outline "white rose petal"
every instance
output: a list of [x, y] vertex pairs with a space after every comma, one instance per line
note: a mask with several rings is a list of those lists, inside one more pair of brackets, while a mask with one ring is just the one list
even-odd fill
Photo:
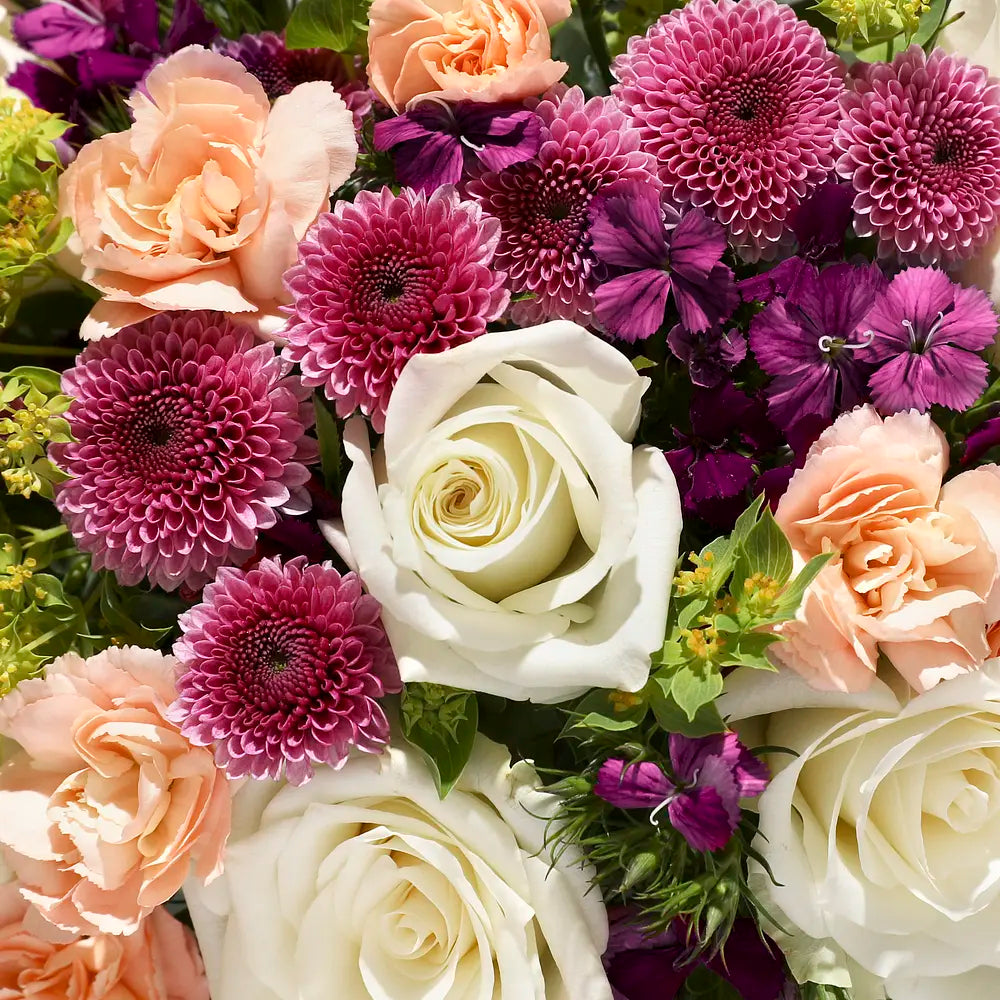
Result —
[[343, 526], [323, 524], [324, 534], [357, 571], [383, 607], [383, 619], [405, 681], [429, 681], [540, 702], [564, 700], [595, 686], [637, 690], [647, 680], [650, 653], [661, 646], [680, 529], [680, 503], [673, 476], [660, 450], [631, 446], [647, 382], [617, 350], [572, 323], [557, 322], [530, 329], [489, 334], [447, 352], [411, 358], [397, 383], [388, 408], [383, 446], [372, 455], [364, 422], [349, 420], [344, 441], [352, 466], [342, 494]]
[[817, 691], [786, 671], [765, 677], [738, 670], [729, 681], [719, 709], [732, 720], [745, 720], [764, 744], [789, 748], [795, 755], [777, 754], [770, 759], [776, 774], [760, 800], [760, 835], [755, 845], [773, 873], [776, 885], [757, 871], [754, 884], [794, 936], [779, 942], [805, 975], [804, 955], [824, 955], [826, 981], [849, 983], [873, 996], [872, 982], [894, 1000], [931, 1000], [1000, 995], [1000, 710], [1000, 659], [944, 683], [923, 694], [897, 693], [878, 680], [862, 695]]
[[306, 786], [251, 782], [237, 794], [225, 873], [213, 886], [188, 886], [188, 898], [215, 1000], [328, 1000], [333, 996], [375, 1000], [612, 1000], [601, 962], [609, 931], [599, 894], [588, 891], [587, 873], [569, 856], [553, 868], [544, 846], [545, 820], [553, 798], [536, 790], [534, 772], [523, 763], [511, 768], [506, 750], [481, 738], [457, 786], [443, 802], [416, 752], [395, 748], [378, 758], [352, 758], [341, 772], [324, 769]]

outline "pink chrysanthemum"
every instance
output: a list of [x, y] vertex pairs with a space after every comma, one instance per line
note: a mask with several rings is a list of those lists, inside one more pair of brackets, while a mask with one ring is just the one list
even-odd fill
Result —
[[838, 173], [854, 185], [855, 230], [861, 235], [878, 235], [880, 257], [894, 256], [930, 264], [967, 259], [988, 241], [1000, 220], [1000, 88], [983, 69], [937, 49], [929, 57], [915, 44], [889, 64], [872, 64], [843, 100], [843, 117], [836, 137]]
[[375, 429], [381, 432], [389, 396], [406, 362], [415, 353], [437, 353], [477, 337], [502, 313], [508, 301], [503, 275], [493, 267], [500, 226], [472, 202], [461, 201], [453, 188], [445, 187], [428, 196], [405, 189], [397, 197], [386, 187], [379, 193], [361, 191], [354, 202], [339, 201], [332, 213], [324, 213], [299, 246], [299, 260], [284, 277], [293, 299], [285, 356], [301, 365], [304, 383], [322, 387], [341, 417], [358, 410], [369, 416]]
[[591, 250], [589, 207], [594, 196], [619, 180], [631, 180], [659, 186], [654, 158], [640, 149], [640, 136], [626, 127], [626, 119], [609, 98], [596, 97], [588, 101], [576, 86], [561, 96], [550, 95], [534, 108], [543, 121], [542, 145], [535, 160], [484, 175], [470, 184], [467, 191], [503, 226], [496, 265], [507, 272], [510, 292], [531, 296], [514, 304], [511, 317], [522, 326], [557, 318], [587, 323], [593, 314], [594, 292], [605, 271]]
[[799, 18], [791, 7], [768, 0], [693, 0], [685, 8], [662, 17], [643, 36], [632, 39], [613, 67], [619, 82], [612, 91], [642, 137], [643, 148], [655, 154], [666, 190], [676, 204], [697, 206], [726, 227], [733, 245], [749, 260], [773, 256], [785, 236], [790, 213], [831, 173], [834, 163], [833, 137], [837, 126], [844, 73], [840, 58], [829, 52], [822, 34]]
[[177, 681], [178, 697], [168, 715], [195, 745], [215, 745], [217, 763], [232, 776], [279, 779], [283, 770], [290, 783], [301, 784], [310, 779], [314, 762], [341, 766], [351, 748], [378, 753], [389, 740], [389, 723], [377, 699], [400, 688], [397, 668], [380, 620], [379, 602], [362, 592], [360, 581], [354, 572], [342, 577], [329, 563], [308, 566], [303, 556], [282, 565], [280, 559], [264, 560], [247, 572], [226, 567], [204, 591], [203, 602], [179, 618], [183, 635], [173, 649], [183, 666]]
[[199, 312], [164, 313], [88, 346], [63, 377], [63, 390], [75, 399], [66, 415], [75, 441], [51, 447], [54, 459], [72, 477], [58, 488], [56, 501], [78, 545], [93, 556], [93, 567], [114, 570], [122, 584], [137, 584], [144, 576], [169, 591], [182, 584], [195, 588], [210, 580], [220, 566], [242, 562], [253, 553], [258, 531], [276, 524], [277, 512], [300, 513], [309, 508], [306, 463], [316, 460], [316, 442], [303, 435], [314, 419], [307, 392], [269, 344], [256, 344], [251, 330], [217, 313]]

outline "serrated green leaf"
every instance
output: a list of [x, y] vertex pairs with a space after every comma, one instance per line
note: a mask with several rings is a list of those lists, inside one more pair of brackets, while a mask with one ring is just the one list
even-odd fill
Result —
[[314, 399], [315, 420], [316, 431], [319, 447], [321, 466], [326, 487], [333, 493], [339, 493], [341, 466], [341, 439], [338, 425], [335, 419], [317, 395]]
[[656, 720], [661, 729], [669, 733], [678, 733], [692, 738], [696, 738], [722, 732], [726, 727], [714, 703], [703, 705], [696, 713], [694, 719], [689, 719], [687, 715], [677, 704], [671, 695], [671, 679], [666, 677], [653, 677], [647, 685], [645, 692]]
[[[471, 755], [478, 728], [478, 705], [475, 693], [434, 685], [411, 684], [405, 687], [401, 700], [401, 719], [404, 738], [422, 753], [430, 769], [441, 799], [446, 797], [460, 777]], [[436, 689], [431, 698], [423, 697], [429, 687]]]
[[678, 706], [686, 715], [689, 721], [693, 722], [702, 708], [713, 703], [723, 690], [723, 679], [720, 673], [706, 665], [686, 665], [679, 668], [672, 678], [670, 686], [670, 695]]
[[338, 52], [344, 52], [350, 49], [357, 35], [356, 23], [363, 21], [362, 13], [366, 6], [362, 0], [300, 0], [291, 15], [285, 31], [286, 45], [289, 49], [322, 48]]
[[748, 531], [742, 541], [741, 548], [734, 570], [734, 581], [733, 596], [740, 600], [743, 581], [759, 572], [783, 585], [790, 579], [793, 566], [793, 557], [790, 543], [775, 521], [769, 509], [765, 509], [756, 523]]

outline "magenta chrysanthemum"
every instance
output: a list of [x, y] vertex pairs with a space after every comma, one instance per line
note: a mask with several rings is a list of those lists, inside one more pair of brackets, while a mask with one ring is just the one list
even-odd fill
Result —
[[220, 566], [242, 562], [253, 553], [258, 531], [276, 524], [277, 512], [300, 513], [309, 508], [306, 463], [316, 459], [316, 442], [303, 435], [314, 419], [306, 391], [269, 344], [256, 344], [252, 331], [221, 314], [198, 311], [159, 315], [88, 346], [63, 377], [63, 390], [75, 400], [66, 414], [75, 440], [52, 448], [53, 458], [72, 477], [58, 488], [56, 501], [78, 545], [93, 556], [93, 567], [112, 569], [123, 584], [137, 584], [144, 576], [169, 591], [182, 584], [195, 588], [210, 580]]
[[626, 128], [626, 119], [609, 98], [596, 97], [586, 102], [582, 91], [574, 86], [561, 97], [549, 95], [534, 109], [543, 121], [542, 145], [534, 162], [516, 164], [498, 172], [487, 173], [469, 185], [468, 191], [503, 227], [497, 254], [498, 266], [508, 273], [508, 286], [513, 293], [532, 296], [514, 304], [512, 318], [522, 326], [557, 318], [587, 323], [593, 314], [594, 292], [605, 270], [591, 250], [589, 208], [594, 196], [619, 180], [633, 180], [659, 187], [654, 159], [640, 149], [640, 135]]
[[655, 154], [666, 190], [676, 204], [699, 207], [726, 227], [731, 241], [748, 260], [772, 256], [785, 235], [790, 214], [832, 171], [834, 163], [833, 137], [837, 126], [844, 73], [840, 58], [829, 52], [821, 33], [797, 17], [792, 7], [769, 0], [693, 0], [685, 8], [662, 17], [643, 36], [631, 39], [626, 52], [615, 61], [614, 72], [620, 82], [612, 91], [642, 137], [643, 148]]
[[293, 299], [285, 356], [300, 364], [306, 385], [321, 386], [341, 417], [358, 410], [369, 416], [376, 430], [382, 431], [388, 399], [404, 365], [414, 353], [437, 353], [477, 337], [502, 313], [508, 301], [503, 274], [493, 266], [500, 229], [474, 202], [461, 201], [453, 188], [445, 187], [428, 196], [405, 189], [397, 197], [386, 187], [379, 193], [361, 191], [353, 203], [340, 201], [331, 213], [324, 213], [299, 246], [299, 260], [284, 277]]
[[840, 154], [836, 171], [854, 185], [855, 230], [861, 235], [878, 235], [880, 257], [895, 256], [927, 264], [946, 263], [969, 258], [988, 241], [1000, 221], [1000, 88], [983, 69], [937, 49], [929, 57], [915, 44], [889, 64], [871, 64], [843, 101], [843, 116], [835, 142]]
[[279, 778], [283, 770], [289, 782], [300, 785], [311, 778], [313, 764], [342, 765], [351, 747], [378, 753], [389, 740], [389, 724], [378, 700], [386, 693], [400, 690], [398, 670], [380, 620], [379, 602], [362, 592], [360, 581], [354, 572], [342, 577], [329, 563], [308, 566], [303, 556], [283, 564], [277, 559], [264, 560], [248, 572], [225, 567], [205, 589], [202, 602], [179, 619], [183, 635], [173, 649], [183, 666], [177, 681], [178, 697], [168, 714], [195, 745], [215, 745], [216, 760], [232, 777]]

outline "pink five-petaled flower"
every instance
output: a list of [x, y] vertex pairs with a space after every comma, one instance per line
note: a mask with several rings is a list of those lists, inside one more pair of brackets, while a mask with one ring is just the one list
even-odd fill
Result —
[[821, 33], [797, 17], [793, 8], [772, 0], [696, 0], [661, 18], [641, 37], [632, 38], [613, 68], [620, 82], [612, 91], [641, 139], [641, 148], [655, 155], [667, 193], [674, 203], [702, 208], [726, 227], [733, 242], [748, 259], [774, 256], [797, 206], [828, 176], [834, 165], [833, 137], [839, 116], [838, 101], [844, 89], [842, 62], [829, 51]]
[[502, 287], [505, 275], [494, 267], [494, 255], [500, 235], [500, 226], [473, 202], [461, 201], [453, 188], [447, 186], [427, 196], [405, 188], [397, 197], [388, 187], [377, 193], [361, 191], [354, 202], [339, 201], [331, 213], [324, 213], [300, 245], [298, 262], [286, 275], [285, 281], [293, 299], [285, 356], [301, 365], [305, 385], [322, 387], [343, 418], [360, 409], [381, 433], [390, 394], [407, 360], [417, 353], [438, 353], [479, 336], [503, 312], [509, 297]]
[[622, 809], [651, 809], [654, 822], [658, 812], [665, 807], [671, 824], [696, 851], [717, 851], [728, 843], [740, 821], [740, 799], [759, 795], [768, 786], [767, 766], [742, 745], [733, 732], [694, 739], [671, 733], [669, 741], [672, 778], [657, 764], [650, 761], [630, 764], [621, 758], [610, 758], [601, 766], [594, 791], [597, 796]]
[[94, 568], [113, 570], [124, 585], [137, 584], [145, 575], [156, 585], [170, 591], [182, 584], [196, 589], [212, 578], [220, 565], [241, 563], [253, 552], [258, 531], [275, 525], [279, 512], [300, 513], [309, 508], [307, 463], [316, 460], [317, 443], [304, 435], [314, 419], [307, 392], [270, 344], [256, 344], [251, 330], [216, 312], [161, 314], [87, 347], [63, 378], [63, 389], [74, 399], [67, 416], [75, 441], [51, 447], [51, 455], [71, 477], [57, 489], [56, 501], [79, 547], [92, 554]]
[[877, 300], [865, 321], [874, 338], [868, 348], [859, 352], [863, 360], [877, 366], [869, 380], [873, 401], [882, 413], [892, 413], [912, 408], [924, 412], [935, 404], [959, 411], [971, 407], [987, 385], [988, 365], [979, 353], [994, 342], [998, 326], [997, 316], [986, 294], [976, 287], [965, 288], [953, 282], [944, 272], [933, 268], [908, 268], [897, 275]]
[[215, 744], [217, 761], [232, 777], [279, 778], [283, 770], [289, 782], [300, 785], [310, 779], [314, 762], [342, 766], [351, 748], [377, 753], [388, 743], [389, 725], [378, 699], [401, 688], [396, 665], [379, 617], [381, 608], [375, 599], [362, 593], [360, 581], [353, 572], [342, 577], [329, 563], [308, 566], [303, 556], [282, 564], [279, 559], [265, 560], [249, 571], [226, 569], [204, 590], [203, 601], [180, 618], [183, 635], [174, 648], [183, 668], [177, 680], [178, 698], [169, 712], [187, 737], [198, 746]]
[[836, 171], [854, 186], [855, 231], [861, 236], [877, 235], [880, 257], [902, 257], [927, 264], [968, 259], [989, 240], [1000, 222], [1000, 88], [984, 69], [937, 49], [927, 57], [919, 45], [913, 45], [890, 63], [869, 64], [843, 102], [843, 114], [835, 141], [839, 154]]

